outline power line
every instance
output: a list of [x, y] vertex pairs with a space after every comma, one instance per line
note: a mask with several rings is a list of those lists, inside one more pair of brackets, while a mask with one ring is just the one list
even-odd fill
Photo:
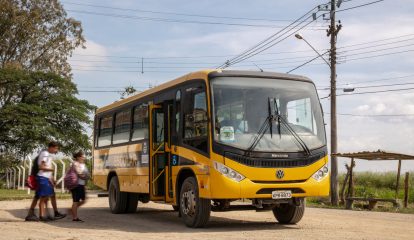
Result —
[[180, 13], [176, 12], [158, 11], [152, 10], [134, 9], [130, 9], [115, 7], [114, 7], [92, 4], [69, 2], [65, 1], [64, 4], [82, 6], [87, 6], [91, 7], [108, 9], [124, 11], [135, 12], [151, 13], [156, 14], [172, 15], [179, 16], [191, 17], [208, 18], [222, 19], [237, 20], [259, 21], [278, 22], [289, 22], [292, 20], [279, 20], [263, 18], [257, 18], [235, 17], [222, 16], [214, 15], [206, 15], [196, 14]]
[[[294, 32], [281, 40], [267, 47], [265, 46], [275, 41], [277, 38], [267, 43], [264, 43], [269, 40], [266, 40], [266, 39], [258, 44], [254, 47], [244, 52], [237, 57], [234, 58], [227, 61], [223, 64], [218, 67], [222, 68], [230, 66], [235, 64], [260, 53], [279, 43], [288, 37], [294, 34], [296, 32]], [[338, 11], [344, 11], [353, 9], [370, 5], [379, 2], [384, 1], [382, 0], [372, 2], [340, 10]], [[297, 21], [301, 19], [314, 10], [313, 8], [311, 11], [307, 13], [303, 16], [298, 19]], [[312, 22], [312, 21], [302, 27], [295, 31], [301, 30]], [[319, 17], [314, 17], [313, 21], [314, 21], [322, 15], [317, 16]], [[301, 24], [299, 24], [294, 27], [297, 27]], [[288, 31], [288, 32], [294, 29], [293, 27], [292, 29]], [[305, 19], [306, 21], [309, 17]], [[284, 30], [283, 28], [282, 31]]]
[[[383, 87], [394, 86], [409, 85], [413, 85], [414, 83], [414, 82], [409, 82], [411, 83], [399, 83], [391, 84], [375, 85], [370, 85], [366, 86], [354, 87], [356, 89], [373, 88]], [[328, 88], [322, 88], [316, 90], [330, 90], [330, 88], [326, 87]], [[339, 90], [345, 89], [343, 88], [336, 88]]]
[[399, 79], [405, 78], [414, 77], [414, 74], [410, 74], [412, 75], [408, 75], [396, 77], [392, 77], [379, 79], [363, 81], [354, 82], [350, 82], [346, 84], [341, 84], [338, 86], [342, 86], [352, 84], [358, 84], [372, 82], [376, 82], [387, 81]]
[[[299, 63], [303, 61], [293, 61], [287, 62], [282, 60], [301, 59], [311, 57], [313, 56], [302, 56], [300, 57], [279, 58], [273, 59], [261, 59], [250, 61], [245, 61], [249, 63], [267, 62], [271, 63], [263, 63], [260, 65], [288, 64], [289, 63]], [[214, 63], [210, 62], [171, 62], [149, 61], [144, 62], [147, 64], [171, 65], [189, 65], [198, 66], [202, 65], [206, 66]], [[409, 44], [405, 45], [378, 49], [367, 51], [355, 53], [344, 55], [343, 58], [373, 53], [406, 47], [413, 46], [414, 44]], [[110, 61], [111, 63], [136, 64], [140, 64], [141, 60], [137, 61]], [[80, 62], [109, 62], [104, 60], [86, 60], [72, 59], [69, 61]], [[317, 59], [316, 57], [308, 61], [309, 62]], [[391, 54], [402, 53], [400, 52], [392, 52]], [[82, 66], [80, 65], [71, 65], [74, 66]], [[369, 58], [374, 56], [366, 56]], [[107, 66], [112, 68], [114, 66]], [[343, 60], [346, 62], [348, 59]], [[101, 67], [106, 67], [106, 66], [98, 66]], [[284, 61], [282, 62], [276, 62], [278, 61]], [[377, 45], [380, 46], [382, 45]], [[374, 47], [376, 46], [371, 46]]]
[[79, 94], [80, 92], [89, 93], [102, 93], [106, 92], [107, 93], [111, 92], [116, 93], [121, 93], [125, 91], [108, 90], [78, 90]]
[[414, 51], [414, 49], [410, 49], [410, 50], [401, 51], [397, 52], [393, 52], [389, 53], [381, 54], [371, 56], [355, 58], [350, 59], [346, 59], [346, 62], [358, 60], [374, 58], [379, 57], [392, 55], [399, 54], [407, 53], [412, 52]]
[[[145, 63], [150, 65], [145, 67], [151, 69], [159, 69], [163, 68], [170, 69], [191, 69], [203, 67], [203, 68], [210, 63], [204, 62], [193, 62], [189, 63], [181, 62], [165, 62], [153, 61], [149, 61]], [[375, 53], [388, 50], [406, 47], [412, 46], [414, 44], [407, 44], [407, 45], [385, 48], [377, 49], [369, 51], [359, 52], [342, 56], [348, 58], [343, 63], [345, 63], [348, 61], [353, 61], [363, 59], [367, 59], [397, 54], [401, 54], [410, 52], [414, 51], [412, 48], [407, 50], [374, 55], [354, 58], [349, 58], [350, 57], [372, 53]], [[261, 62], [260, 65], [263, 66], [272, 66], [277, 65], [281, 68], [293, 68], [289, 66], [283, 67], [279, 66], [282, 65], [292, 63], [301, 62], [303, 61], [275, 62], [275, 61], [304, 58], [306, 57], [291, 57], [289, 58], [270, 59], [266, 59], [251, 61], [245, 61], [251, 63], [256, 63]], [[138, 64], [142, 61], [111, 61], [114, 63], [125, 63]], [[91, 62], [105, 62], [107, 61], [95, 60], [74, 60], [72, 61]], [[119, 67], [110, 65], [112, 66], [92, 66], [98, 68], [106, 67], [107, 68], [119, 68]], [[295, 69], [317, 59], [316, 57], [302, 64], [295, 68]], [[120, 67], [126, 69], [138, 69], [138, 66], [130, 66], [128, 67]], [[77, 69], [80, 71], [94, 71], [91, 69]], [[88, 67], [81, 65], [75, 65], [75, 64], [71, 66], [82, 67]], [[184, 67], [180, 65], [182, 65], [193, 66], [195, 67]], [[237, 65], [240, 66], [245, 66], [249, 67], [251, 65]], [[162, 65], [160, 66], [155, 66], [151, 64]], [[178, 65], [180, 66], [170, 66], [172, 65]], [[319, 64], [311, 64], [314, 65], [321, 65]], [[161, 66], [163, 65], [170, 65], [168, 66]], [[382, 43], [377, 46], [383, 45]], [[118, 72], [123, 72], [121, 71], [115, 71]]]
[[354, 92], [346, 94], [336, 94], [336, 96], [342, 96], [355, 95], [372, 94], [378, 93], [391, 92], [405, 91], [414, 90], [414, 86], [413, 88], [397, 89], [380, 90], [376, 91], [362, 92]]
[[[324, 65], [324, 63], [307, 64], [317, 59], [320, 56], [318, 56], [300, 65], [295, 67], [291, 66], [282, 66], [285, 64], [293, 63], [295, 62], [275, 63], [261, 63], [260, 66], [277, 66], [277, 68], [286, 69], [291, 69], [289, 72], [305, 65], [306, 64], [309, 66]], [[375, 55], [363, 57], [347, 59], [341, 64], [345, 64], [347, 62], [360, 60], [365, 59], [370, 59], [375, 58], [392, 55], [408, 53], [414, 51], [414, 48], [409, 50], [401, 51]], [[194, 67], [189, 66], [185, 67], [181, 66], [146, 66], [145, 69], [192, 69], [207, 68], [209, 67], [193, 66]], [[91, 71], [114, 72], [142, 72], [140, 71], [127, 71], [129, 70], [123, 71], [122, 70], [116, 71], [97, 70], [89, 69], [74, 69], [72, 70], [85, 71]], [[141, 69], [138, 66], [134, 67], [127, 67], [123, 66], [118, 69]], [[118, 68], [115, 66], [92, 66], [94, 67], [101, 68], [105, 67], [110, 68]], [[243, 64], [245, 65], [238, 65], [238, 67], [248, 67], [254, 65], [249, 65]], [[71, 65], [78, 67], [87, 67], [89, 66], [83, 65]], [[148, 72], [161, 72], [159, 71], [145, 71]], [[171, 71], [174, 72], [182, 72], [180, 71]], [[354, 55], [350, 55], [346, 57], [353, 56]], [[168, 72], [166, 71], [160, 71], [163, 72]]]
[[[363, 57], [356, 58], [346, 59], [341, 63], [343, 64], [349, 61], [354, 61], [364, 59], [376, 58], [379, 57], [391, 55], [400, 54], [406, 53], [414, 51], [414, 50], [406, 50], [404, 51], [394, 52], [382, 54], [375, 55]], [[378, 52], [396, 48], [396, 47], [392, 48], [380, 49], [374, 51], [370, 51], [353, 54], [351, 54], [344, 56], [345, 58], [364, 54]], [[316, 57], [315, 57], [303, 63], [298, 66], [294, 67], [287, 73], [289, 73], [317, 59], [320, 56]], [[311, 64], [314, 65], [316, 64]]]
[[414, 36], [414, 34], [405, 34], [407, 35], [402, 35], [394, 37], [387, 38], [371, 41], [364, 42], [351, 44], [338, 47], [338, 49], [353, 47], [355, 46], [366, 45], [374, 43], [387, 41], [397, 39], [408, 37]]
[[[146, 64], [174, 64], [197, 65], [204, 65], [215, 64], [212, 62], [176, 62], [178, 61], [171, 62], [149, 61], [145, 61]], [[368, 51], [358, 53], [354, 53], [343, 56], [345, 57], [354, 56], [369, 53], [373, 53], [388, 50], [400, 48], [411, 46], [413, 46], [414, 44], [408, 44], [406, 45], [396, 46], [394, 47], [384, 48]], [[280, 61], [294, 59], [302, 59], [310, 57], [314, 57], [313, 56], [308, 56], [288, 57], [284, 58], [266, 59], [261, 59], [250, 61], [245, 62], [251, 62], [255, 63], [259, 62]], [[362, 48], [347, 50], [342, 52], [348, 52], [365, 49], [367, 48], [371, 48], [398, 43], [409, 40], [414, 40], [414, 38], [410, 39], [393, 42], [369, 46]], [[83, 60], [79, 59], [70, 59], [70, 61], [79, 62], [109, 62], [105, 60], [91, 60], [87, 59]], [[109, 61], [115, 63], [126, 63], [137, 64], [141, 63], [141, 59], [137, 57], [133, 57], [138, 61]], [[294, 63], [293, 61], [289, 63]], [[301, 61], [296, 61], [299, 62]]]
[[319, 55], [311, 59], [296, 67], [292, 69], [285, 73], [289, 73], [295, 70], [296, 70], [301, 67], [306, 65], [311, 62], [312, 62], [326, 54], [330, 52], [328, 51], [324, 52], [326, 53], [321, 54], [321, 56], [319, 56]]
[[376, 1], [370, 2], [368, 3], [355, 6], [343, 9], [337, 10], [335, 11], [337, 12], [341, 12], [350, 10], [363, 7], [367, 6], [381, 2], [385, 1], [383, 0], [378, 0]]
[[[279, 41], [275, 43], [274, 42], [287, 33], [288, 33], [296, 28], [309, 19], [312, 16], [307, 16], [310, 14], [318, 7], [314, 7], [309, 11], [304, 14], [284, 28], [275, 33], [263, 40], [258, 43], [254, 46], [243, 52], [237, 56], [227, 61], [218, 67], [218, 68], [222, 68], [230, 66], [260, 53], [275, 45], [280, 42], [280, 41]], [[306, 25], [298, 29], [297, 31], [307, 26], [311, 23], [317, 19], [313, 19], [313, 21], [308, 22]], [[290, 29], [287, 32], [283, 33], [286, 29]], [[270, 44], [271, 44], [270, 47], [266, 47]], [[282, 42], [285, 38], [281, 40]], [[295, 23], [300, 22], [297, 24]]]
[[[210, 55], [188, 56], [165, 56], [149, 57], [145, 57], [145, 59], [192, 59], [197, 58], [195, 59], [204, 58], [223, 58], [237, 56], [236, 54], [232, 55], [231, 53], [226, 55]], [[129, 62], [127, 63], [140, 63], [138, 60], [142, 57], [132, 56], [110, 55], [83, 54], [79, 53], [74, 53], [75, 56], [97, 57], [100, 58], [119, 58], [134, 59], [138, 61]], [[396, 39], [412, 36], [414, 36], [414, 34], [403, 35], [399, 36], [376, 40], [348, 45], [338, 47], [338, 49], [348, 48], [356, 46], [364, 45]], [[313, 52], [313, 50], [301, 50], [297, 51], [287, 51], [275, 52], [263, 53], [260, 55], [274, 55], [287, 54], [308, 53]], [[399, 41], [376, 45], [368, 46], [364, 48], [369, 48], [397, 43], [414, 39], [413, 37], [409, 39]], [[288, 59], [298, 58], [300, 57], [294, 57]], [[322, 52], [322, 49], [317, 50]], [[346, 51], [351, 51], [350, 49]]]
[[[341, 53], [348, 52], [352, 52], [362, 50], [364, 50], [368, 48], [374, 48], [382, 46], [392, 45], [396, 45], [395, 44], [409, 41], [414, 40], [414, 38], [409, 38], [411, 39], [406, 39], [398, 41], [391, 42], [387, 43], [380, 44], [367, 46], [351, 49], [346, 49], [342, 51], [339, 52]], [[410, 46], [414, 44], [411, 44], [407, 46]], [[405, 46], [404, 44], [403, 46]]]
[[[230, 54], [226, 55], [213, 55], [193, 56], [167, 56], [149, 57], [145, 57], [145, 59], [174, 59], [181, 58], [185, 59], [202, 58], [222, 58], [227, 57], [238, 56], [235, 54], [233, 55]], [[137, 59], [140, 57], [133, 56], [129, 56], [109, 55], [105, 55], [85, 54], [76, 54], [76, 53], [73, 55], [82, 56], [99, 57], [120, 58], [128, 58]], [[301, 51], [290, 51], [269, 53], [265, 53], [262, 55], [273, 55], [288, 54], [292, 54], [308, 52], [314, 52], [310, 50], [303, 50]]]
[[[337, 115], [348, 116], [365, 117], [414, 117], [414, 114], [360, 114], [342, 113], [337, 113]], [[330, 113], [325, 112], [324, 114], [325, 114], [329, 115]]]
[[[86, 69], [71, 69], [75, 71], [80, 71], [97, 72], [106, 72], [123, 73], [121, 72], [128, 73], [141, 73], [141, 71], [137, 71], [127, 70], [126, 71], [120, 70], [108, 70]], [[147, 74], [148, 72], [155, 73], [183, 73], [183, 71], [172, 71], [170, 70], [166, 71], [156, 70], [158, 71], [152, 70], [148, 70], [150, 71], [145, 71]]]
[[[197, 65], [201, 65], [201, 64], [205, 65], [214, 64], [214, 62], [193, 62], [195, 61], [189, 62], [176, 62], [178, 61], [171, 62], [151, 61], [145, 61], [145, 64], [165, 64], [167, 65], [172, 64]], [[289, 57], [283, 58], [265, 59], [249, 61], [245, 61], [248, 62], [252, 62], [250, 63], [259, 62], [280, 61], [284, 60], [297, 59], [304, 59], [313, 56], [301, 56], [299, 57]], [[71, 59], [68, 61], [81, 62], [107, 62], [109, 61], [104, 60], [91, 60], [85, 59], [87, 60], [77, 59]], [[121, 63], [140, 64], [142, 60], [136, 61], [111, 61], [108, 62], [114, 63]]]
[[389, 84], [377, 85], [365, 86], [355, 87], [359, 89], [368, 88], [372, 88], [383, 87], [394, 86], [409, 85], [413, 85], [414, 83], [414, 82], [410, 82], [412, 83], [401, 83]]
[[400, 46], [391, 47], [379, 49], [373, 50], [358, 53], [354, 53], [346, 56], [354, 56], [361, 55], [369, 53], [374, 53], [384, 51], [395, 49], [406, 47], [414, 46], [414, 42], [413, 44], [409, 44]]
[[[108, 89], [119, 88], [123, 88], [119, 86], [76, 86], [83, 89]], [[133, 88], [138, 89], [148, 89], [148, 86], [132, 86]], [[123, 90], [126, 88], [124, 87], [122, 90]]]
[[[196, 24], [217, 25], [236, 26], [245, 27], [249, 27], [272, 28], [283, 28], [283, 26], [279, 26], [264, 24], [250, 24], [223, 22], [203, 21], [193, 20], [177, 19], [161, 18], [149, 17], [145, 17], [129, 15], [125, 15], [106, 13], [97, 12], [80, 10], [68, 9], [66, 9], [66, 11], [76, 13], [94, 15], [99, 16], [103, 16], [119, 18], [139, 20], [148, 21], [164, 22], [177, 23]], [[319, 27], [313, 28], [317, 30], [321, 30], [323, 29]]]

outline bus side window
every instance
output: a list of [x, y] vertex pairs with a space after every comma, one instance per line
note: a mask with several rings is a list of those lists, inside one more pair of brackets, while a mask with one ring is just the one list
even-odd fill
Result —
[[134, 108], [133, 123], [132, 141], [147, 139], [148, 139], [148, 104], [144, 103]]
[[208, 147], [208, 118], [207, 111], [206, 94], [205, 89], [200, 87], [201, 88], [192, 88], [186, 89], [186, 93], [184, 115], [184, 131], [183, 142], [204, 152], [208, 152], [207, 145]]
[[98, 147], [105, 146], [107, 146], [111, 144], [112, 130], [112, 116], [107, 116], [109, 117], [104, 117], [100, 119], [99, 130], [98, 143]]
[[176, 93], [174, 104], [174, 125], [172, 133], [172, 137], [171, 140], [172, 144], [177, 145], [178, 143], [178, 137], [180, 132], [181, 116], [181, 90], [177, 90]]
[[124, 143], [129, 141], [130, 133], [130, 128], [131, 112], [130, 110], [126, 110], [118, 113], [116, 113], [115, 122], [115, 129], [113, 137], [113, 144], [115, 144]]

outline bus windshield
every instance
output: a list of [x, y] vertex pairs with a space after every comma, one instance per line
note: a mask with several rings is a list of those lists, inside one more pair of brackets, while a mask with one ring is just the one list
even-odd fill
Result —
[[[262, 127], [269, 124], [265, 131], [260, 137], [258, 142], [252, 150], [262, 152], [299, 152], [304, 150], [299, 141], [298, 136], [310, 150], [322, 147], [326, 144], [325, 131], [321, 109], [314, 85], [310, 82], [290, 80], [263, 78], [233, 77], [218, 77], [211, 80], [213, 107], [214, 141], [244, 150], [248, 150], [257, 137]], [[268, 123], [270, 112], [281, 117], [284, 123], [280, 121], [272, 121]], [[292, 129], [298, 138], [292, 134]]]

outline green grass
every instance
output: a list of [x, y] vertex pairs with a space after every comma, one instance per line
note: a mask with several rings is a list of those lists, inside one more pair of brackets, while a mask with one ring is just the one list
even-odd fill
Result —
[[[356, 172], [354, 178], [355, 189], [354, 195], [360, 197], [385, 198], [394, 198], [395, 194], [396, 180], [397, 176], [396, 172], [386, 172], [382, 173], [368, 172]], [[409, 179], [409, 197], [408, 201], [411, 203], [414, 203], [414, 172], [411, 171]], [[398, 199], [404, 199], [404, 182], [405, 174], [401, 174], [400, 179]], [[345, 175], [345, 174], [341, 174], [338, 179], [341, 189]]]
[[[386, 172], [382, 173], [374, 172], [356, 172], [354, 175], [354, 197], [377, 198], [389, 198], [391, 199], [395, 198], [395, 194], [396, 180], [397, 176], [396, 172]], [[405, 208], [395, 209], [391, 203], [378, 203], [374, 211], [396, 212], [407, 213], [414, 213], [414, 172], [410, 172], [408, 197], [409, 207]], [[307, 202], [309, 206], [317, 207], [336, 208], [329, 204], [329, 198], [308, 198]], [[404, 183], [405, 173], [400, 176], [399, 192], [397, 198], [402, 201], [404, 197]], [[365, 202], [355, 202], [354, 205], [355, 209], [364, 209], [366, 204]], [[338, 178], [339, 182], [339, 190], [341, 189], [346, 174], [340, 174]]]
[[[27, 194], [27, 190], [4, 189], [0, 189], [0, 201], [15, 200], [31, 199], [34, 195], [34, 191], [31, 191], [31, 194]], [[67, 199], [71, 197], [72, 196], [68, 193], [64, 193], [56, 192], [56, 195], [58, 199]]]

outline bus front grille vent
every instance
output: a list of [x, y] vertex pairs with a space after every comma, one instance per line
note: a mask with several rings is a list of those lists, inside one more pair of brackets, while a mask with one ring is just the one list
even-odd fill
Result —
[[270, 168], [286, 168], [306, 166], [311, 164], [319, 160], [324, 157], [324, 153], [316, 154], [306, 158], [283, 159], [274, 159], [260, 158], [256, 158], [245, 156], [240, 155], [229, 152], [225, 152], [225, 157], [232, 160], [245, 165], [253, 167]]
[[301, 193], [305, 193], [305, 191], [303, 189], [299, 188], [263, 188], [259, 190], [255, 193], [258, 194], [272, 194], [273, 191], [286, 190], [290, 190], [292, 193], [297, 194]]

